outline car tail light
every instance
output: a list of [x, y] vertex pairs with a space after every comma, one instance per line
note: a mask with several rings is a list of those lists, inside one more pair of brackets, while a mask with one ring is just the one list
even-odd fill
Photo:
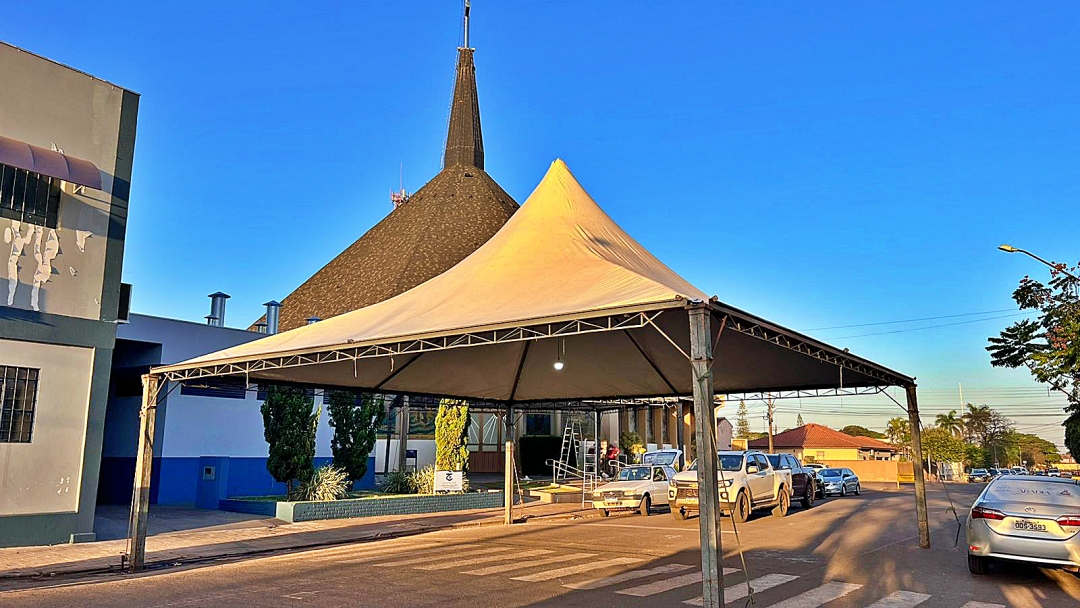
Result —
[[1056, 518], [1056, 520], [1059, 525], [1064, 526], [1080, 527], [1080, 515], [1067, 515]]
[[977, 506], [972, 508], [971, 513], [971, 518], [976, 519], [1003, 520], [1006, 518], [1005, 514], [996, 510]]

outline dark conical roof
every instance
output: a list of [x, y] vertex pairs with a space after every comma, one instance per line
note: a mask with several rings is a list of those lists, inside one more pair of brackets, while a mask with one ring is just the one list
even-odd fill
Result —
[[483, 169], [484, 157], [472, 49], [458, 49], [457, 70], [443, 168], [434, 178], [301, 285], [282, 301], [279, 332], [305, 325], [308, 317], [329, 318], [379, 302], [404, 292], [449, 269], [477, 249], [499, 230], [519, 206]]

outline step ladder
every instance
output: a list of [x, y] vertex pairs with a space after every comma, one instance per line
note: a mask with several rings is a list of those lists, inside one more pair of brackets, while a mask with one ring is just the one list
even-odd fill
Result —
[[580, 424], [571, 418], [567, 423], [564, 429], [559, 457], [553, 476], [553, 481], [566, 478], [571, 471], [570, 460], [571, 455], [577, 454], [582, 443]]

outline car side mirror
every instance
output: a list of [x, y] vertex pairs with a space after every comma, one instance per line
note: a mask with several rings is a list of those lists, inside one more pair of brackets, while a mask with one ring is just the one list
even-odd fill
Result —
[[756, 465], [747, 465], [746, 469], [746, 473], [749, 474], [754, 474], [758, 473], [759, 469]]

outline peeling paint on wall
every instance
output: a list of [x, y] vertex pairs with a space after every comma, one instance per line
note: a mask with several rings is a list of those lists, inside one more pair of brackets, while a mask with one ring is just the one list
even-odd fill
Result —
[[59, 243], [55, 229], [49, 229], [43, 249], [42, 244], [42, 237], [45, 228], [36, 225], [34, 231], [36, 237], [34, 247], [34, 257], [38, 264], [33, 277], [33, 287], [31, 293], [31, 306], [34, 311], [40, 311], [39, 304], [40, 287], [51, 278], [52, 270], [52, 260], [59, 254]]
[[75, 230], [76, 238], [76, 243], [80, 251], [81, 252], [85, 252], [85, 247], [87, 239], [93, 236], [91, 232], [86, 230]]
[[12, 306], [18, 282], [19, 259], [23, 254], [24, 247], [32, 241], [34, 231], [31, 225], [25, 237], [21, 233], [21, 222], [12, 219], [10, 227], [5, 228], [4, 235], [4, 242], [12, 244], [7, 265], [8, 288], [7, 305]]

